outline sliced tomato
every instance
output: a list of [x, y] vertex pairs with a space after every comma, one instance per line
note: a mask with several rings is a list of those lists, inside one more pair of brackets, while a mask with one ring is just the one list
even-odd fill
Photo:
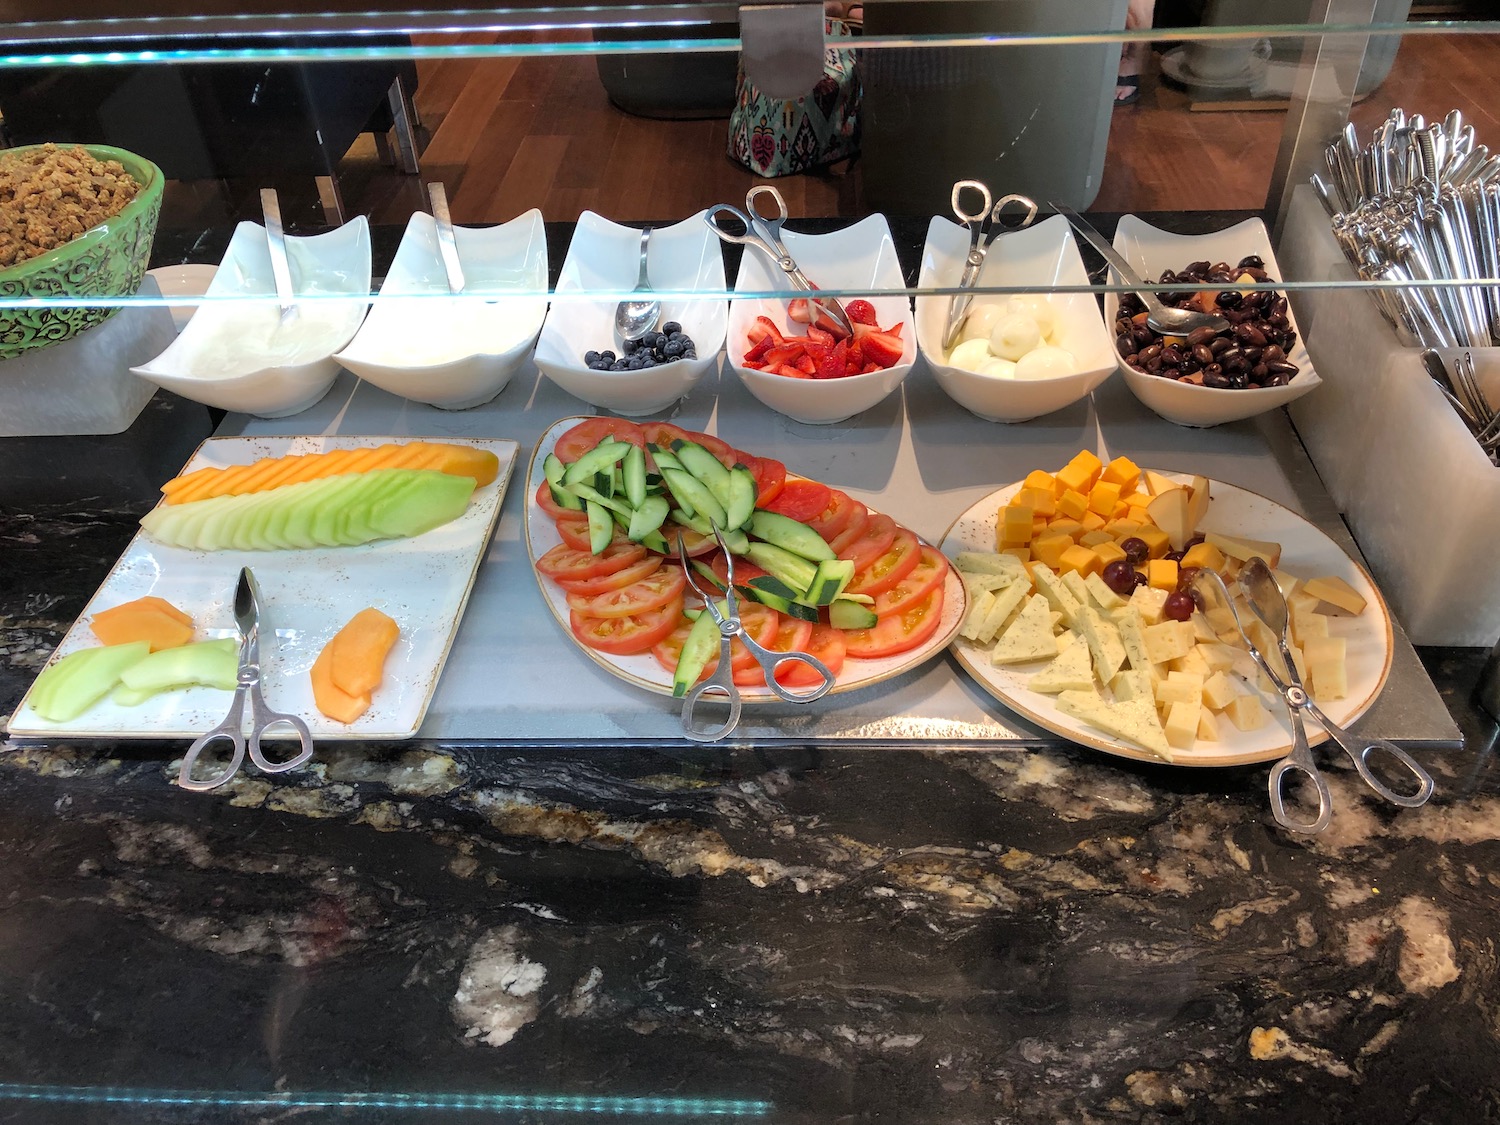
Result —
[[[616, 590], [648, 578], [664, 564], [662, 556], [649, 554], [636, 562], [610, 573], [583, 579], [556, 579], [557, 584], [569, 594], [593, 596]], [[607, 551], [615, 549], [612, 545]]]
[[671, 423], [654, 421], [642, 423], [640, 427], [647, 443], [670, 449], [674, 441], [688, 438], [689, 432]]
[[845, 635], [847, 655], [863, 659], [877, 659], [894, 655], [918, 647], [932, 636], [940, 623], [944, 598], [944, 587], [936, 586], [923, 598], [900, 611], [877, 621], [874, 627], [864, 630], [847, 631]]
[[544, 479], [539, 485], [535, 497], [537, 505], [553, 518], [557, 519], [566, 516], [582, 515], [582, 513], [572, 509], [566, 509], [556, 504], [552, 497], [550, 487]]
[[879, 617], [887, 617], [901, 612], [943, 583], [950, 568], [947, 560], [941, 553], [929, 546], [923, 545], [916, 566], [903, 578], [892, 587], [875, 595], [874, 610]]
[[593, 448], [607, 435], [612, 435], [618, 439], [644, 448], [645, 442], [641, 427], [635, 423], [625, 419], [610, 417], [593, 417], [579, 423], [560, 436], [552, 450], [563, 463], [570, 463]]
[[661, 566], [645, 578], [618, 589], [592, 595], [568, 593], [569, 610], [592, 617], [613, 617], [637, 615], [649, 612], [674, 600], [681, 601], [686, 587], [686, 579], [680, 567]]
[[[736, 584], [744, 584], [753, 578], [765, 576], [766, 572], [744, 557], [736, 557], [734, 561], [734, 577]], [[721, 583], [728, 584], [728, 567], [725, 555], [721, 551], [716, 553], [707, 561]]]
[[732, 468], [742, 455], [726, 442], [710, 434], [694, 431], [685, 431], [683, 435], [686, 439], [702, 446], [715, 456], [726, 467]]
[[[845, 663], [847, 646], [844, 632], [830, 625], [820, 623], [812, 626], [808, 639], [797, 647], [820, 660], [836, 677]], [[821, 682], [821, 677], [806, 663], [800, 661], [782, 665], [776, 674], [778, 682], [788, 687], [810, 686]]]
[[692, 529], [678, 524], [674, 521], [670, 521], [660, 529], [671, 550], [671, 557], [676, 558], [678, 537], [682, 537], [686, 554], [690, 557], [699, 557], [718, 550], [717, 541], [711, 536], [704, 535]]
[[565, 544], [570, 548], [579, 551], [592, 553], [588, 521], [585, 514], [566, 512], [562, 515], [555, 518], [556, 527]]
[[[768, 647], [776, 635], [780, 625], [781, 614], [767, 606], [740, 598], [736, 600], [742, 626], [751, 638], [764, 647]], [[754, 656], [736, 639], [731, 646], [732, 666], [735, 670], [755, 666]]]
[[897, 526], [892, 518], [882, 513], [873, 514], [858, 536], [839, 545], [833, 545], [838, 557], [854, 562], [856, 572], [865, 569], [876, 559], [890, 549], [895, 539]]
[[786, 482], [786, 469], [783, 463], [775, 459], [754, 457], [748, 464], [755, 478], [757, 486], [756, 507], [765, 508], [779, 496]]
[[828, 542], [836, 553], [862, 536], [872, 517], [872, 513], [863, 504], [856, 501], [851, 505], [850, 516], [842, 530]]
[[848, 524], [856, 505], [864, 506], [841, 490], [831, 489], [829, 503], [821, 513], [805, 522], [826, 541], [831, 543], [833, 539], [841, 533]]
[[553, 547], [537, 560], [536, 567], [542, 573], [553, 580], [576, 581], [612, 574], [619, 570], [640, 562], [646, 555], [646, 549], [639, 544], [630, 543], [611, 546], [597, 556], [585, 550], [580, 551], [563, 544]]
[[641, 614], [615, 617], [595, 617], [570, 611], [570, 626], [576, 638], [589, 648], [616, 655], [633, 655], [649, 651], [671, 633], [682, 618], [682, 600], [678, 598], [653, 610]]
[[921, 544], [913, 533], [906, 529], [898, 527], [892, 546], [863, 569], [857, 570], [847, 589], [848, 592], [874, 596], [891, 589], [915, 568], [921, 557]]
[[[782, 653], [797, 651], [806, 651], [814, 628], [814, 623], [781, 614], [778, 631], [773, 639], [766, 647], [773, 652]], [[752, 663], [748, 667], [734, 670], [733, 682], [740, 686], [763, 686], [765, 682], [764, 675], [758, 663]], [[779, 682], [786, 683], [785, 678], [793, 668], [806, 666], [799, 661], [796, 665], [784, 665], [778, 678]]]
[[805, 523], [815, 518], [828, 507], [832, 491], [827, 485], [811, 480], [795, 479], [786, 481], [780, 494], [770, 503], [764, 506], [768, 510]]
[[[669, 673], [675, 673], [680, 659], [681, 650], [694, 622], [684, 617], [666, 636], [652, 647], [652, 654], [659, 664]], [[716, 648], [707, 661], [703, 671], [699, 677], [700, 681], [713, 674], [717, 666], [718, 652]]]

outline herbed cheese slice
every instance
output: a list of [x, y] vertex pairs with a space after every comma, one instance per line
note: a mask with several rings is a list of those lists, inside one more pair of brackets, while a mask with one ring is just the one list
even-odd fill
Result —
[[1112, 611], [1125, 605], [1126, 601], [1107, 586], [1099, 573], [1091, 573], [1084, 579], [1084, 583], [1094, 603], [1101, 609], [1107, 611]]
[[1061, 613], [1065, 624], [1072, 628], [1078, 619], [1081, 607], [1077, 599], [1069, 589], [1065, 587], [1055, 572], [1043, 565], [1033, 565], [1031, 572], [1032, 580], [1039, 592], [1045, 596], [1053, 609]]
[[1096, 671], [1101, 682], [1106, 684], [1110, 682], [1126, 661], [1126, 652], [1114, 625], [1092, 606], [1084, 606], [1079, 629], [1088, 644], [1095, 661]]
[[1017, 581], [995, 593], [994, 600], [983, 621], [979, 625], [974, 639], [980, 644], [988, 644], [1002, 631], [1017, 608], [1028, 595], [1030, 591], [1029, 583]]
[[960, 571], [959, 574], [969, 597], [973, 598], [982, 593], [1002, 589], [1017, 580], [1017, 575], [1009, 573], [981, 573]]
[[979, 574], [1004, 574], [1017, 575], [1024, 572], [1024, 564], [1015, 556], [991, 552], [961, 551], [954, 556], [954, 564], [960, 571]]
[[1086, 643], [1073, 643], [1046, 667], [1032, 676], [1027, 682], [1028, 688], [1039, 693], [1052, 694], [1067, 690], [1092, 691], [1094, 687], [1092, 656]]
[[1143, 633], [1144, 625], [1139, 608], [1133, 605], [1128, 605], [1116, 619], [1116, 624], [1129, 661], [1132, 669], [1144, 672], [1153, 680], [1160, 677], [1161, 672], [1148, 657]]
[[1056, 657], [1057, 649], [1051, 622], [1051, 611], [1045, 596], [1035, 593], [1027, 601], [1020, 612], [1000, 637], [991, 657], [993, 665], [1021, 663]]
[[995, 600], [995, 595], [987, 591], [970, 591], [965, 618], [960, 629], [960, 635], [969, 641], [977, 641], [980, 630]]
[[1083, 575], [1073, 570], [1062, 572], [1060, 579], [1064, 586], [1072, 595], [1082, 608], [1092, 604], [1090, 596]]
[[1096, 692], [1064, 691], [1058, 695], [1057, 706], [1062, 712], [1114, 736], [1141, 746], [1169, 762], [1173, 760], [1173, 750], [1167, 742], [1153, 704], [1142, 698], [1123, 703], [1109, 703]]

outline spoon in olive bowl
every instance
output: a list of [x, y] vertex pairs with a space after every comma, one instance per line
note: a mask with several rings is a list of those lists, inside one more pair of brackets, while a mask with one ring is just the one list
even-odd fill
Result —
[[651, 290], [648, 273], [648, 246], [651, 230], [647, 227], [641, 231], [638, 279], [634, 291], [617, 305], [614, 318], [615, 330], [621, 342], [639, 340], [656, 329], [662, 314], [660, 301], [650, 296]]
[[1168, 306], [1162, 302], [1119, 253], [1077, 212], [1063, 204], [1049, 201], [1048, 206], [1067, 219], [1074, 228], [1103, 258], [1124, 283], [1133, 289], [1146, 307], [1146, 325], [1162, 335], [1185, 336], [1199, 328], [1207, 327], [1218, 333], [1231, 328], [1230, 321], [1220, 315]]

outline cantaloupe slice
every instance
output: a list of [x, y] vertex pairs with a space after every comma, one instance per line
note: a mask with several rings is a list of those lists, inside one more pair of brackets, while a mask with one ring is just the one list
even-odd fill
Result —
[[331, 678], [332, 648], [331, 642], [321, 652], [310, 670], [310, 675], [315, 703], [321, 713], [333, 720], [347, 724], [356, 721], [371, 705], [371, 696], [367, 694], [356, 696], [348, 694], [337, 687]]
[[360, 611], [332, 638], [327, 647], [332, 653], [330, 671], [332, 682], [342, 691], [352, 696], [369, 696], [379, 685], [382, 679], [385, 660], [399, 636], [399, 627], [393, 619], [379, 610], [372, 607]]
[[467, 445], [415, 441], [360, 449], [262, 459], [250, 465], [201, 469], [166, 482], [161, 488], [168, 504], [179, 504], [225, 495], [239, 495], [349, 472], [397, 468], [422, 468], [474, 479], [476, 488], [490, 484], [498, 475], [499, 461], [493, 452]]
[[164, 599], [154, 596], [146, 596], [95, 613], [90, 621], [90, 628], [104, 645], [109, 646], [145, 641], [153, 652], [185, 645], [193, 640], [194, 624], [191, 617]]

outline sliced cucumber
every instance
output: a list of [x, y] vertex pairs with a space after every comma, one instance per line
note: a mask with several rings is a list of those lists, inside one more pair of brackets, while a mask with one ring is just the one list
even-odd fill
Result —
[[659, 471], [670, 468], [686, 471], [682, 463], [672, 451], [654, 443], [650, 443], [649, 448]]
[[564, 488], [563, 481], [567, 466], [553, 453], [549, 453], [544, 460], [543, 465], [544, 476], [549, 488], [552, 499], [559, 507], [570, 510], [581, 511], [583, 507], [582, 501]]
[[795, 590], [797, 598], [801, 598], [815, 578], [817, 569], [814, 564], [801, 557], [771, 543], [751, 541], [745, 554], [751, 561]]
[[737, 467], [729, 472], [725, 507], [727, 524], [730, 528], [743, 529], [749, 525], [755, 512], [755, 505], [758, 491], [754, 475], [748, 469]]
[[651, 533], [658, 531], [667, 518], [670, 507], [664, 498], [657, 496], [644, 497], [630, 518], [627, 530], [628, 538], [638, 542]]
[[695, 619], [682, 647], [673, 681], [673, 695], [680, 698], [696, 683], [708, 662], [717, 653], [721, 634], [712, 614], [705, 612]]
[[610, 510], [599, 503], [590, 500], [585, 502], [585, 509], [587, 514], [590, 547], [592, 554], [602, 554], [612, 541], [615, 533], [615, 522]]
[[640, 543], [649, 550], [658, 554], [675, 556], [675, 543], [669, 544], [659, 529], [648, 533], [640, 539]]
[[788, 586], [771, 575], [757, 577], [746, 584], [736, 587], [737, 591], [747, 599], [759, 602], [784, 614], [814, 623], [818, 621], [818, 610], [797, 600]]
[[835, 552], [819, 534], [806, 525], [782, 515], [764, 510], [753, 511], [748, 531], [756, 537], [814, 562], [836, 559]]
[[582, 501], [590, 502], [623, 516], [628, 521], [633, 514], [633, 509], [621, 501], [610, 496], [587, 484], [577, 483], [569, 486], [570, 491]]
[[582, 482], [592, 482], [595, 475], [602, 472], [607, 473], [625, 457], [632, 445], [627, 442], [603, 441], [565, 467], [562, 483], [569, 486]]
[[874, 627], [878, 620], [875, 612], [864, 605], [849, 598], [840, 597], [834, 600], [828, 607], [830, 624], [837, 628], [851, 630], [866, 629]]
[[825, 606], [834, 602], [853, 578], [855, 568], [852, 561], [838, 559], [822, 561], [818, 564], [814, 578], [807, 588], [805, 600], [814, 605]]
[[633, 444], [622, 462], [622, 484], [626, 499], [633, 508], [640, 509], [647, 496], [647, 486], [644, 451]]
[[689, 563], [695, 573], [701, 578], [706, 580], [712, 584], [714, 588], [722, 592], [725, 588], [723, 580], [714, 572], [710, 566], [698, 559], [690, 559]]
[[695, 443], [684, 440], [674, 442], [673, 449], [683, 468], [704, 484], [720, 501], [721, 505], [727, 505], [728, 484], [730, 471], [710, 451]]
[[691, 507], [691, 514], [701, 515], [714, 525], [725, 529], [728, 525], [724, 507], [704, 484], [690, 473], [682, 470], [663, 468], [663, 475], [677, 500], [684, 508]]

